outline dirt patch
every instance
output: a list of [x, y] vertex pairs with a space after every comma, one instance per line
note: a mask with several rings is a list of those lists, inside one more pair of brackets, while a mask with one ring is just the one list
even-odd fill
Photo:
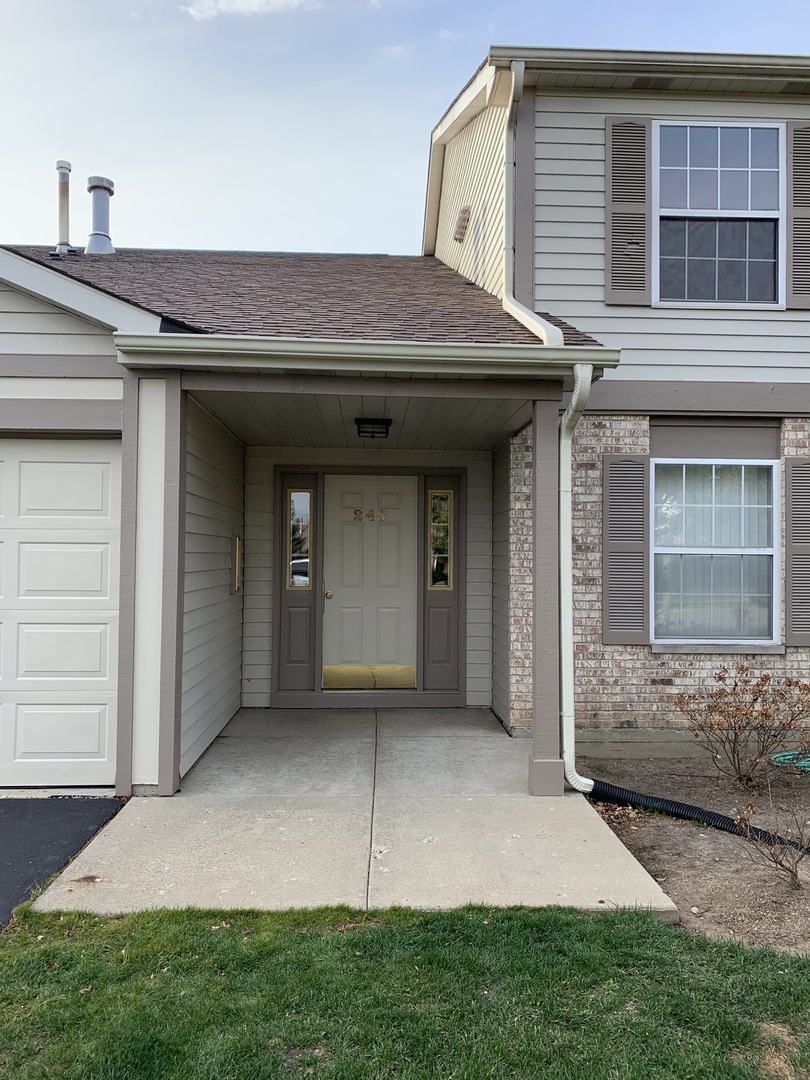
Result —
[[[599, 807], [604, 819], [677, 905], [684, 927], [706, 936], [801, 953], [810, 953], [810, 856], [799, 866], [800, 889], [793, 889], [782, 875], [752, 858], [751, 846], [742, 839], [702, 825], [653, 813], [617, 807]], [[758, 807], [752, 823], [766, 829], [779, 828], [795, 815], [810, 834], [810, 775], [794, 770], [774, 767], [761, 791], [752, 793], [717, 773], [710, 760], [692, 758], [600, 760], [582, 758], [578, 764], [580, 773], [640, 792], [689, 803], [736, 818], [749, 802]]]

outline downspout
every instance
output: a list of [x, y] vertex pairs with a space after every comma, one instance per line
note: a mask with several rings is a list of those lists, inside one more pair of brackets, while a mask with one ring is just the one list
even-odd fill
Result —
[[517, 300], [514, 293], [515, 225], [514, 193], [515, 189], [515, 131], [517, 106], [523, 93], [525, 66], [524, 61], [513, 61], [511, 65], [511, 89], [505, 124], [504, 149], [504, 253], [503, 266], [504, 270], [502, 306], [504, 311], [540, 338], [545, 346], [562, 347], [565, 343], [560, 329], [539, 316]]
[[594, 786], [594, 780], [578, 775], [575, 765], [575, 693], [573, 602], [572, 484], [572, 442], [575, 429], [587, 405], [593, 378], [593, 364], [576, 363], [573, 368], [574, 386], [570, 402], [561, 419], [559, 433], [559, 533], [560, 597], [560, 685], [562, 750], [565, 778], [569, 785], [579, 792], [590, 793]]

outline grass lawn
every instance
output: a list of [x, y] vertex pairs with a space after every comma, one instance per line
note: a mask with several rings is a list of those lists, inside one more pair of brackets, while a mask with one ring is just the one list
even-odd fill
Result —
[[4, 1080], [263, 1080], [276, 1077], [383, 1078], [529, 1078], [577, 1080], [701, 1080], [772, 1077], [805, 1080], [810, 1070], [810, 960], [705, 941], [640, 914], [585, 916], [569, 911], [471, 908], [449, 913], [389, 912], [365, 916], [345, 910], [283, 913], [159, 912], [113, 919], [78, 916], [36, 916], [25, 908], [0, 939], [0, 1077]]

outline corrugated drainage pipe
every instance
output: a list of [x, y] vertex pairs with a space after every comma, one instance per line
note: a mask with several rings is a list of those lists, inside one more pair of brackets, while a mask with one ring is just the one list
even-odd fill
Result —
[[810, 849], [797, 842], [754, 826], [744, 827], [732, 818], [707, 809], [701, 808], [693, 805], [640, 793], [595, 779], [589, 795], [599, 801], [655, 811], [679, 818], [699, 822], [728, 833], [759, 841], [769, 846], [787, 846], [810, 854]]

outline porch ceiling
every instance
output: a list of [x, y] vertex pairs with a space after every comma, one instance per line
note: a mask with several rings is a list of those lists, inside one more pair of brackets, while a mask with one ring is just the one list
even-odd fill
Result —
[[[520, 429], [531, 419], [531, 402], [528, 398], [503, 397], [495, 386], [489, 395], [455, 397], [442, 393], [433, 397], [421, 396], [309, 393], [270, 393], [194, 389], [194, 396], [247, 445], [338, 448], [378, 450], [491, 450], [508, 435]], [[392, 422], [388, 439], [358, 439], [354, 417], [390, 418]]]

